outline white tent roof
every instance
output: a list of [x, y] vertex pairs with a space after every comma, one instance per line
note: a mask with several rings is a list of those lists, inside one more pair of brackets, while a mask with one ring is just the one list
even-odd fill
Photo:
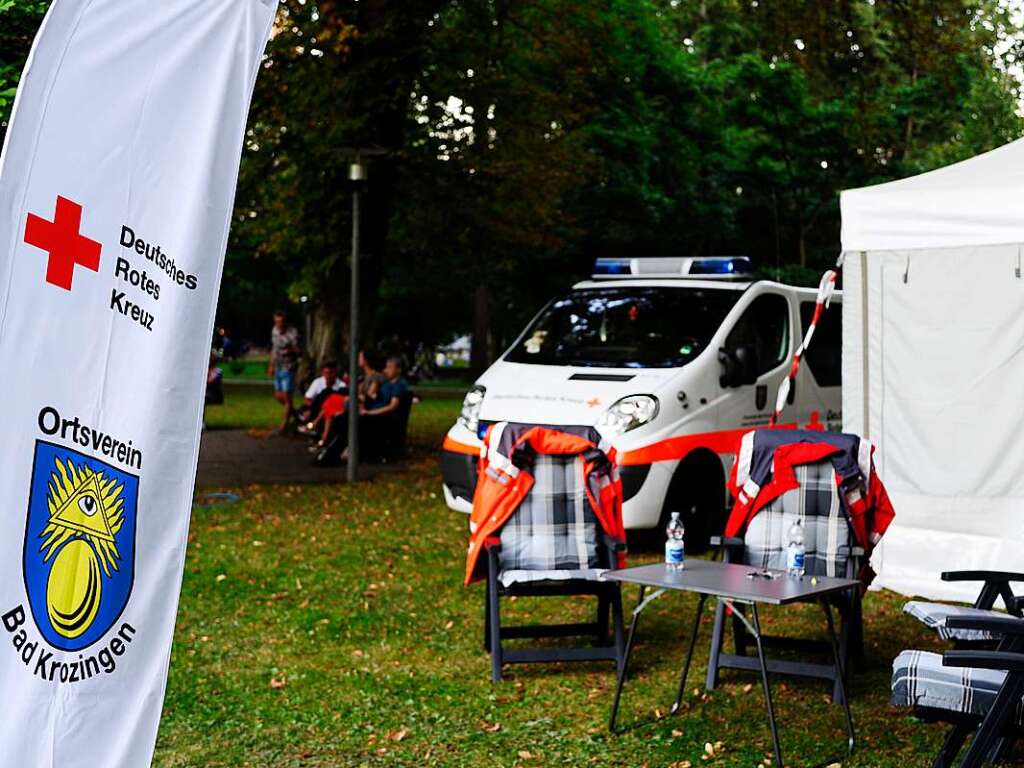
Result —
[[841, 195], [842, 233], [842, 251], [885, 251], [889, 250], [1008, 244], [1024, 242], [1024, 138], [976, 157], [920, 175], [883, 184], [845, 191]]

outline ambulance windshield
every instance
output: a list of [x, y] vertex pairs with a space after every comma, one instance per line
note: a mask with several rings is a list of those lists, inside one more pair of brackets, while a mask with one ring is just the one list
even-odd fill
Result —
[[581, 289], [575, 291], [549, 305], [506, 355], [505, 361], [531, 364], [626, 368], [675, 368], [687, 364], [703, 351], [742, 292], [733, 290], [638, 286]]

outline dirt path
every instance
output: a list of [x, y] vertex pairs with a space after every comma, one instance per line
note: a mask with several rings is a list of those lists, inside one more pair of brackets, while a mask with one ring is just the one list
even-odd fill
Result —
[[[196, 490], [208, 490], [214, 488], [243, 487], [253, 483], [275, 484], [340, 483], [345, 481], [346, 466], [327, 468], [313, 466], [311, 454], [306, 450], [310, 442], [300, 437], [281, 437], [266, 431], [254, 430], [213, 429], [203, 432], [196, 483]], [[387, 465], [371, 464], [360, 467], [360, 478], [371, 478], [383, 472], [400, 471], [401, 465]]]

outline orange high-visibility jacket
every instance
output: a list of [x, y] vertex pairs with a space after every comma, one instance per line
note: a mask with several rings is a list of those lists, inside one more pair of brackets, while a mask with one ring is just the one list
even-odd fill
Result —
[[[626, 539], [622, 518], [622, 489], [615, 462], [615, 450], [603, 442], [599, 433], [593, 427], [573, 426], [541, 426], [502, 422], [490, 426], [484, 438], [470, 520], [470, 536], [465, 577], [465, 585], [483, 577], [485, 565], [480, 556], [489, 538], [496, 537], [501, 528], [525, 498], [534, 484], [532, 456], [537, 454], [554, 455], [578, 455], [583, 463], [586, 495], [604, 532], [623, 543]], [[625, 567], [625, 553], [619, 553], [619, 567]]]

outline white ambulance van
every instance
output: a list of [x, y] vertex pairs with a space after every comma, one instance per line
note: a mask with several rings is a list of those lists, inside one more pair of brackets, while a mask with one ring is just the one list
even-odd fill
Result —
[[[740, 435], [751, 428], [769, 423], [778, 390], [815, 309], [816, 290], [750, 279], [750, 261], [744, 257], [599, 259], [593, 277], [546, 305], [502, 357], [485, 372], [466, 395], [458, 421], [448, 432], [442, 451], [443, 492], [449, 508], [470, 511], [482, 438], [489, 424], [502, 421], [550, 425], [593, 425], [616, 448], [623, 486], [626, 529], [663, 528], [671, 511], [683, 512], [689, 546], [697, 549], [724, 526], [727, 476]], [[837, 292], [820, 320], [779, 423], [811, 428], [840, 429], [841, 295]]]

